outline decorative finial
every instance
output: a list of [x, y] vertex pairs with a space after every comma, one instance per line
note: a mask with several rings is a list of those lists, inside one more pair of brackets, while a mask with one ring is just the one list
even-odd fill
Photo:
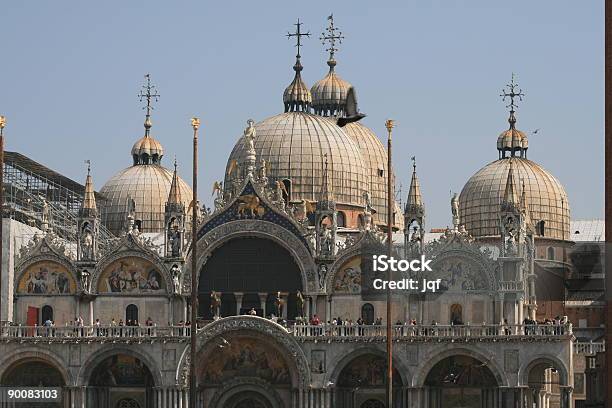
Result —
[[416, 156], [412, 156], [411, 159], [411, 160], [413, 163], [413, 171], [417, 172], [416, 171]]
[[391, 135], [392, 130], [395, 126], [395, 121], [391, 119], [387, 119], [385, 123], [385, 126], [389, 134], [389, 138]]
[[334, 24], [333, 14], [330, 14], [327, 19], [328, 21], [328, 26], [322, 34], [320, 38], [323, 44], [329, 43], [329, 47], [325, 50], [329, 52], [329, 56], [328, 65], [330, 66], [330, 70], [333, 70], [336, 64], [334, 57], [336, 51], [338, 51], [338, 48], [336, 48], [336, 41], [341, 44], [344, 37], [342, 34]]
[[146, 84], [142, 86], [142, 88], [138, 96], [141, 102], [146, 98], [146, 106], [142, 107], [146, 110], [146, 116], [144, 125], [145, 129], [145, 136], [149, 136], [149, 132], [152, 125], [150, 118], [152, 109], [154, 109], [152, 105], [152, 100], [155, 100], [157, 102], [160, 96], [156, 90], [156, 86], [152, 85], [150, 78], [150, 74], [145, 74]]
[[6, 117], [2, 115], [0, 115], [0, 130], [4, 129], [4, 128], [6, 125]]
[[191, 120], [191, 124], [194, 130], [198, 130], [198, 129], [200, 125], [200, 119], [196, 117], [193, 117]]
[[510, 104], [506, 105], [507, 108], [510, 108], [510, 114], [509, 118], [510, 128], [513, 129], [515, 125], [516, 121], [515, 114], [515, 108], [519, 106], [515, 102], [515, 98], [518, 98], [519, 101], [522, 101], [522, 96], [526, 96], [514, 81], [514, 73], [512, 73], [511, 82], [507, 84], [505, 89], [502, 89], [502, 94], [500, 94], [503, 101], [506, 101], [506, 98], [510, 98]]
[[295, 47], [297, 47], [296, 62], [294, 66], [294, 71], [302, 71], [302, 66], [300, 62], [301, 55], [300, 50], [302, 44], [301, 41], [301, 37], [310, 37], [310, 32], [303, 33], [301, 30], [301, 26], [303, 25], [298, 18], [296, 24], [295, 22], [296, 29], [294, 33], [287, 33], [287, 38], [291, 40], [291, 37], [296, 37], [296, 43]]
[[91, 159], [90, 161], [89, 159], [84, 161], [87, 166], [87, 175], [90, 175], [91, 167]]

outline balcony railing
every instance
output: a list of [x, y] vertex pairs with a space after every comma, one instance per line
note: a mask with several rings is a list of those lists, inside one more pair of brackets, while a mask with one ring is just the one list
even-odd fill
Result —
[[103, 338], [114, 339], [150, 337], [148, 338], [169, 337], [189, 337], [191, 328], [187, 326], [97, 326], [60, 326], [56, 327], [34, 326], [8, 326], [0, 327], [0, 339], [4, 337], [15, 338]]
[[500, 282], [499, 283], [499, 290], [503, 292], [507, 292], [522, 291], [524, 290], [524, 285], [522, 281], [502, 281]]
[[[572, 335], [572, 325], [568, 323], [561, 325], [396, 325], [392, 327], [394, 339], [409, 339], [432, 338], [440, 339], [469, 338], [526, 337], [558, 337]], [[382, 338], [386, 336], [386, 325], [353, 325], [343, 326], [325, 324], [321, 325], [293, 325], [292, 332], [295, 337], [306, 339], [313, 338], [350, 338], [355, 339], [370, 338]]]
[[[117, 341], [137, 339], [171, 338], [182, 339], [189, 337], [191, 332], [191, 327], [187, 326], [97, 326], [62, 326], [56, 327], [34, 326], [8, 326], [0, 327], [0, 340], [13, 339], [37, 339], [41, 340], [68, 339], [86, 339], [100, 341]], [[497, 325], [392, 325], [393, 337], [398, 340], [430, 339], [484, 338], [557, 337], [568, 336], [572, 334], [572, 324], [552, 325]], [[329, 324], [313, 325], [294, 324], [287, 329], [288, 334], [300, 339], [350, 339], [367, 341], [373, 339], [383, 340], [386, 335], [386, 325], [333, 325]], [[580, 351], [586, 353], [591, 346], [593, 351], [598, 347], [598, 343], [582, 343]], [[198, 324], [199, 329], [206, 326]]]
[[594, 354], [605, 352], [605, 342], [576, 342], [574, 345], [574, 354], [591, 355], [596, 355]]

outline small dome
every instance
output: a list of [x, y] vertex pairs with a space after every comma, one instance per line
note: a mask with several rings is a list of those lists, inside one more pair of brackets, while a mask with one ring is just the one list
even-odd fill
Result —
[[340, 77], [335, 71], [336, 60], [331, 60], [327, 62], [331, 69], [325, 77], [314, 84], [311, 89], [312, 101], [312, 106], [316, 114], [326, 116], [340, 116], [344, 114], [344, 108], [346, 104], [347, 92], [351, 88], [351, 84]]
[[131, 151], [132, 156], [134, 160], [134, 164], [159, 164], [164, 153], [162, 145], [155, 139], [149, 135], [145, 135], [134, 144]]
[[300, 111], [308, 111], [310, 105], [312, 101], [311, 94], [307, 86], [302, 79], [300, 73], [303, 68], [298, 57], [294, 69], [296, 73], [294, 79], [291, 83], [285, 90], [283, 96], [283, 100], [285, 107], [285, 112]]
[[515, 113], [512, 109], [508, 120], [509, 124], [509, 129], [500, 134], [497, 140], [497, 149], [499, 153], [499, 157], [501, 158], [505, 157], [507, 151], [511, 156], [515, 156], [518, 152], [520, 157], [526, 157], [526, 153], [528, 148], [528, 137], [521, 131], [516, 128], [516, 120]]
[[[368, 174], [358, 145], [331, 119], [303, 112], [287, 112], [269, 118], [255, 124], [256, 134], [254, 145], [258, 164], [263, 158], [269, 165], [268, 179], [271, 185], [274, 181], [290, 180], [290, 193], [292, 201], [304, 199], [318, 201], [323, 181], [324, 154], [328, 154], [329, 178], [330, 189], [334, 200], [340, 204], [353, 205], [362, 208], [364, 204], [363, 193], [369, 189]], [[226, 172], [225, 185], [228, 189], [237, 173], [227, 174], [231, 164], [235, 159], [238, 163], [244, 163], [247, 154], [242, 136], [237, 142], [229, 157]]]
[[[168, 200], [173, 177], [173, 172], [159, 165], [152, 164], [148, 165], [136, 165], [123, 170], [118, 173], [105, 183], [100, 192], [104, 196], [105, 200], [102, 210], [102, 221], [111, 232], [117, 235], [126, 230], [126, 225], [128, 214], [128, 199], [133, 199], [135, 203], [135, 220], [141, 220], [141, 232], [161, 232], [164, 228], [165, 205]], [[192, 191], [185, 181], [178, 177], [178, 187], [183, 204], [187, 209], [192, 197]]]
[[505, 191], [510, 163], [513, 163], [513, 175], [520, 189], [525, 185], [525, 196], [528, 207], [529, 215], [533, 223], [544, 222], [544, 237], [562, 240], [569, 240], [570, 226], [569, 227], [570, 211], [568, 197], [561, 183], [552, 175], [536, 163], [525, 158], [517, 157], [501, 158], [488, 164], [473, 175], [464, 186], [459, 197], [459, 204], [460, 222], [464, 224], [468, 232], [475, 237], [500, 236], [499, 223], [500, 205]]

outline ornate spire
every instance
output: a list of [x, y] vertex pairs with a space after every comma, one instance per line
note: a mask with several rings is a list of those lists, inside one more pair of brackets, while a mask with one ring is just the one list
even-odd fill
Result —
[[154, 109], [152, 105], [152, 101], [158, 101], [160, 96], [156, 90], [156, 86], [152, 85], [150, 78], [150, 73], [145, 75], [146, 80], [146, 84], [142, 86], [142, 88], [138, 96], [140, 101], [146, 100], [146, 105], [142, 108], [146, 110], [146, 115], [144, 124], [145, 130], [145, 137], [149, 137], [150, 129], [152, 127], [152, 123], [150, 118], [152, 110]]
[[328, 202], [332, 201], [332, 197], [331, 190], [329, 185], [328, 168], [328, 156], [326, 152], [324, 155], [324, 160], [323, 175], [322, 184], [321, 188], [320, 201]]
[[513, 166], [513, 162], [511, 159], [510, 166], [508, 172], [504, 195], [502, 202], [502, 207], [508, 208], [512, 207], [517, 208], [519, 207], [520, 203], [519, 197], [515, 187], [514, 174]]
[[177, 169], [177, 162], [175, 157], [174, 164], [174, 171], [167, 203], [173, 205], [182, 204], [182, 200], [181, 193], [179, 187], [179, 183]]
[[334, 57], [336, 51], [338, 51], [338, 48], [336, 48], [336, 40], [340, 45], [344, 37], [337, 27], [335, 27], [334, 22], [333, 13], [328, 18], [328, 26], [325, 30], [321, 35], [320, 39], [324, 45], [327, 43], [329, 44], [328, 48], [325, 50], [329, 52], [329, 58], [327, 63], [330, 68], [331, 73], [336, 65], [336, 61]]
[[413, 163], [413, 171], [408, 195], [407, 200], [405, 207], [405, 213], [415, 218], [424, 213], [424, 205], [422, 200], [422, 196], [420, 187], [420, 183], [416, 171], [416, 159], [413, 155], [412, 159]]
[[97, 209], [92, 177], [90, 173], [91, 169], [91, 161], [89, 160], [84, 161], [87, 165], [87, 174], [86, 178], [84, 196], [82, 204], [80, 211], [80, 215], [84, 217], [95, 217], [97, 214]]
[[296, 60], [294, 67], [295, 75], [293, 80], [289, 86], [285, 89], [283, 96], [283, 100], [285, 107], [285, 112], [302, 111], [304, 112], [309, 110], [312, 99], [310, 92], [308, 88], [303, 81], [301, 77], [301, 72], [303, 68], [301, 61], [300, 46], [301, 48], [301, 38], [310, 36], [310, 32], [302, 33], [301, 28], [302, 24], [298, 18], [296, 25], [296, 31], [293, 33], [287, 33], [287, 38], [296, 37], [296, 45], [297, 49]]

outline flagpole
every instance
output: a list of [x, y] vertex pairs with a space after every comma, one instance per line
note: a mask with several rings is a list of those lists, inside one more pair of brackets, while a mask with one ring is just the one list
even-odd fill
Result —
[[[0, 116], [0, 334], [1, 336], [3, 326], [2, 313], [2, 294], [3, 264], [3, 256], [4, 244], [3, 238], [4, 194], [4, 136], [3, 131], [6, 124], [6, 119], [4, 116]], [[6, 320], [9, 321], [8, 311], [7, 307], [7, 313]]]
[[201, 121], [195, 117], [191, 121], [193, 132], [193, 167], [192, 190], [193, 194], [192, 199], [192, 218], [191, 223], [192, 227], [191, 240], [191, 303], [190, 350], [190, 368], [189, 385], [190, 389], [189, 408], [196, 408], [196, 401], [197, 397], [195, 368], [196, 354], [197, 317], [198, 301], [197, 297], [198, 291], [198, 285], [196, 267], [197, 269], [197, 222], [198, 218], [197, 193], [198, 148], [198, 129]]
[[[385, 124], [388, 132], [387, 149], [388, 160], [387, 167], [387, 254], [390, 259], [392, 255], [392, 246], [393, 208], [394, 210], [393, 201], [392, 166], [392, 130], [394, 126], [394, 120], [388, 119]], [[386, 309], [386, 334], [387, 356], [386, 395], [386, 408], [393, 408], [393, 377], [392, 354], [393, 353], [392, 322], [391, 291], [387, 284]], [[388, 268], [387, 275], [387, 280], [391, 282], [392, 278], [391, 268]]]

